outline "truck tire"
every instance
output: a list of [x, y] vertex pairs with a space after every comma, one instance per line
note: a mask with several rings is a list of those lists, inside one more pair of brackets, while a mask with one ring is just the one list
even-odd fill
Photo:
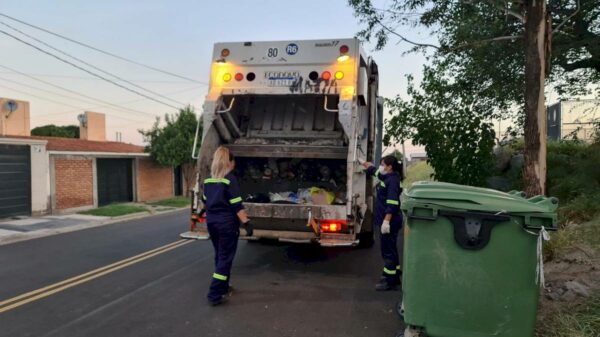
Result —
[[374, 233], [371, 231], [366, 231], [358, 234], [357, 237], [359, 241], [358, 248], [369, 248], [373, 247], [374, 243]]

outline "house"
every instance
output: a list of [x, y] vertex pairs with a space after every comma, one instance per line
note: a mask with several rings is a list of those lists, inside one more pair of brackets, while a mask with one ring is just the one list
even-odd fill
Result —
[[600, 123], [600, 100], [579, 100], [575, 101], [562, 101], [547, 107], [547, 121], [548, 139], [557, 141], [568, 138], [575, 138], [586, 141], [591, 141], [594, 137], [596, 133], [597, 123]]
[[[176, 182], [174, 168], [162, 166], [152, 160], [142, 146], [117, 142], [106, 141], [104, 115], [99, 113], [87, 112], [80, 116], [80, 139], [30, 136], [28, 131], [20, 130], [18, 135], [0, 134], [0, 218], [19, 215], [34, 215], [73, 212], [105, 205], [116, 202], [141, 202], [168, 198], [174, 195], [176, 190], [181, 191], [181, 178]], [[7, 126], [11, 126], [9, 118], [4, 117]]]
[[422, 161], [427, 161], [428, 157], [426, 153], [414, 153], [410, 154], [410, 159], [409, 163], [412, 165], [413, 164]]

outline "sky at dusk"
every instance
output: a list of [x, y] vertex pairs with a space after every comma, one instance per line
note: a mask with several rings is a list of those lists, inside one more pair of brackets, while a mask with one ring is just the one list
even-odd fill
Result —
[[[277, 40], [327, 39], [353, 37], [360, 28], [359, 24], [347, 2], [342, 0], [266, 1], [114, 1], [59, 1], [3, 0], [0, 4], [0, 12], [121, 56], [202, 82], [208, 82], [212, 47], [215, 42]], [[116, 132], [122, 132], [122, 141], [141, 144], [143, 140], [136, 129], [150, 127], [156, 117], [176, 110], [136, 95], [59, 61], [0, 33], [0, 96], [29, 101], [31, 105], [31, 126], [77, 124], [76, 116], [86, 110], [102, 112], [107, 114], [107, 138], [114, 141]], [[193, 105], [199, 114], [207, 89], [206, 84], [193, 82], [152, 71], [90, 50], [7, 19], [0, 16], [0, 29], [27, 40], [32, 41], [3, 24], [8, 24], [46, 43], [139, 86], [167, 97], [175, 102]], [[380, 70], [380, 95], [390, 97], [405, 91], [406, 85], [405, 75], [412, 74], [419, 80], [424, 59], [422, 55], [401, 55], [411, 46], [392, 40], [383, 51], [374, 51], [373, 46], [365, 45], [365, 49], [375, 58]], [[121, 107], [110, 106], [51, 87], [47, 83], [60, 86]], [[432, 40], [425, 32], [405, 31], [406, 36], [418, 40]], [[408, 152], [422, 151], [409, 146]]]

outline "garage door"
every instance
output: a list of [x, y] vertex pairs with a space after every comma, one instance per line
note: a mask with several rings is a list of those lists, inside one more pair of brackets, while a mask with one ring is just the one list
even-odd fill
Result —
[[12, 145], [0, 144], [0, 218], [3, 218], [20, 215], [31, 215], [31, 178], [30, 155], [30, 147], [27, 145]]
[[128, 202], [133, 201], [132, 167], [132, 159], [97, 159], [97, 175], [98, 197], [98, 202], [100, 206], [106, 205], [111, 203], [120, 202]]

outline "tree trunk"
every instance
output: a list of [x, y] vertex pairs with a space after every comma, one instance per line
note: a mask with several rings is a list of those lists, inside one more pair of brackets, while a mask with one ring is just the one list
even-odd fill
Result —
[[525, 162], [523, 175], [525, 190], [528, 196], [545, 194], [546, 172], [546, 164], [547, 122], [544, 90], [547, 60], [546, 56], [549, 39], [547, 26], [546, 0], [526, 0], [525, 40], [525, 115]]

